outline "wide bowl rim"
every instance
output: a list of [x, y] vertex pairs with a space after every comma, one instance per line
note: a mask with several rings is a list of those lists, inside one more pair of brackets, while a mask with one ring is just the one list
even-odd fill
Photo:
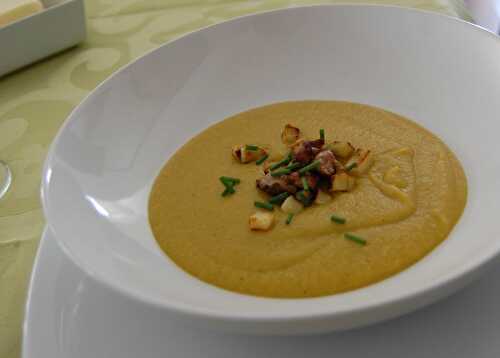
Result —
[[[491, 36], [497, 40], [500, 40], [496, 35], [479, 26], [455, 17], [431, 11], [392, 5], [358, 4], [318, 4], [285, 8], [266, 11], [236, 17], [226, 21], [204, 27], [185, 34], [151, 50], [116, 71], [89, 93], [71, 112], [59, 130], [50, 146], [42, 171], [41, 196], [42, 208], [47, 221], [47, 226], [54, 235], [58, 244], [64, 252], [76, 266], [100, 285], [139, 303], [180, 315], [216, 321], [247, 323], [258, 323], [299, 321], [313, 319], [326, 319], [345, 316], [356, 313], [381, 309], [394, 304], [418, 300], [435, 291], [449, 287], [470, 276], [500, 255], [500, 243], [489, 246], [489, 250], [477, 255], [462, 266], [447, 274], [441, 276], [433, 282], [419, 285], [417, 288], [396, 294], [390, 299], [377, 300], [362, 307], [349, 307], [344, 309], [328, 310], [313, 313], [291, 312], [275, 314], [259, 314], [242, 312], [236, 315], [183, 303], [156, 299], [109, 280], [103, 275], [89, 267], [77, 257], [66, 244], [51, 218], [48, 202], [48, 194], [51, 183], [50, 176], [57, 146], [69, 125], [78, 118], [78, 113], [81, 108], [94, 97], [98, 95], [101, 89], [111, 80], [144, 58], [155, 52], [176, 42], [208, 29], [224, 26], [237, 22], [249, 17], [256, 17], [274, 13], [290, 12], [313, 8], [368, 8], [375, 11], [393, 10], [420, 16], [429, 16], [437, 18], [441, 21], [449, 21], [460, 24], [485, 36]], [[255, 297], [256, 299], [275, 301], [279, 300], [294, 301], [317, 301], [330, 296], [294, 299]], [[422, 303], [415, 305], [414, 309], [426, 304]]]

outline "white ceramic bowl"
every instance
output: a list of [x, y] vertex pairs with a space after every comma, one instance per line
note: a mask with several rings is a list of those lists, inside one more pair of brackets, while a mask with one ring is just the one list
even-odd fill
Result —
[[[415, 309], [450, 294], [478, 275], [500, 252], [498, 216], [500, 197], [500, 159], [495, 155], [500, 149], [497, 133], [500, 129], [500, 42], [493, 35], [461, 21], [429, 13], [389, 7], [355, 6], [319, 6], [284, 10], [240, 18], [190, 34], [152, 52], [120, 71], [91, 94], [72, 114], [52, 145], [46, 164], [43, 182], [43, 203], [48, 222], [58, 241], [73, 260], [98, 281], [120, 292], [141, 305], [152, 305], [163, 315], [202, 326], [262, 334], [298, 334], [350, 328], [390, 318]], [[170, 155], [188, 139], [211, 124], [243, 110], [274, 102], [299, 99], [341, 99], [375, 105], [412, 118], [445, 140], [461, 160], [468, 178], [469, 198], [462, 218], [449, 238], [428, 256], [404, 272], [371, 286], [344, 294], [312, 299], [268, 299], [237, 294], [213, 287], [188, 275], [169, 260], [157, 247], [148, 224], [147, 201], [153, 180]]]

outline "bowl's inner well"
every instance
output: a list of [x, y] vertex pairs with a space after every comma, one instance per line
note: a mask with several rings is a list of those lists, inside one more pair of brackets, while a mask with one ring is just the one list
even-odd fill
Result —
[[[349, 291], [372, 284], [400, 272], [420, 259], [446, 238], [462, 214], [466, 199], [466, 180], [460, 163], [443, 142], [413, 121], [375, 107], [347, 102], [310, 100], [276, 103], [253, 109], [230, 117], [205, 130], [190, 140], [171, 157], [156, 179], [149, 200], [149, 221], [155, 237], [163, 251], [179, 266], [201, 280], [232, 291], [266, 297], [297, 298], [324, 296]], [[219, 178], [226, 182], [223, 175], [238, 179], [238, 184], [230, 187], [234, 194], [225, 192]], [[289, 163], [264, 175], [266, 168], [287, 158], [289, 151], [293, 153]], [[290, 143], [282, 143], [283, 128], [293, 128], [296, 135]], [[324, 162], [318, 169], [306, 170], [316, 159]], [[253, 218], [264, 223], [249, 228], [249, 219]], [[271, 204], [265, 209], [256, 209], [254, 202]], [[277, 202], [281, 195], [288, 195], [281, 203]], [[251, 151], [245, 150], [248, 143], [253, 146]], [[283, 169], [292, 173], [278, 175]], [[259, 158], [265, 158], [264, 162], [257, 166]], [[330, 220], [333, 213], [337, 221]], [[320, 140], [320, 128], [324, 139]]]

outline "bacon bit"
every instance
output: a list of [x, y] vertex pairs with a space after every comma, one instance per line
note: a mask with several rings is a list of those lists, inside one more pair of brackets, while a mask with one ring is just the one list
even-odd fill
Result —
[[285, 176], [279, 177], [274, 177], [267, 173], [266, 175], [259, 179], [257, 179], [256, 184], [257, 188], [270, 195], [273, 196], [277, 195], [281, 193], [286, 192], [293, 194], [297, 191], [296, 187], [288, 182], [285, 178]]
[[295, 161], [300, 163], [303, 164], [307, 164], [312, 161], [314, 157], [313, 148], [310, 143], [309, 141], [302, 141], [292, 147], [292, 151], [293, 155]]
[[[301, 177], [298, 172], [294, 172], [290, 174], [284, 177], [284, 178], [288, 184], [292, 185], [299, 189], [303, 189], [303, 185]], [[311, 191], [316, 191], [317, 189], [318, 184], [319, 180], [318, 177], [310, 173], [304, 174], [304, 178], [306, 178], [308, 186]]]
[[320, 161], [320, 165], [318, 169], [318, 170], [321, 175], [328, 176], [332, 176], [336, 171], [335, 163], [336, 165], [336, 160], [335, 156], [333, 152], [329, 150], [325, 150], [323, 151], [322, 151], [316, 155], [315, 160], [319, 160]]
[[319, 140], [311, 141], [301, 140], [294, 143], [292, 147], [292, 151], [295, 161], [303, 164], [307, 164], [313, 160], [314, 156], [320, 152], [324, 144], [324, 140], [318, 139]]
[[320, 151], [324, 145], [325, 143], [324, 139], [316, 139], [318, 140], [310, 141], [310, 143], [314, 150], [316, 150]]

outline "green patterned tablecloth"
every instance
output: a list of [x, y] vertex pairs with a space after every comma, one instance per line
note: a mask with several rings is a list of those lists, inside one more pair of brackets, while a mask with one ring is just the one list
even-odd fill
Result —
[[40, 208], [39, 189], [41, 167], [48, 148], [56, 132], [72, 109], [94, 88], [116, 70], [147, 51], [187, 32], [241, 15], [290, 6], [337, 2], [394, 4], [436, 11], [450, 15], [468, 18], [460, 0], [346, 0], [342, 1], [242, 0], [86, 0], [88, 35], [87, 41], [78, 47], [0, 79], [0, 160], [5, 160], [11, 166], [14, 178], [12, 187], [5, 198], [0, 200], [0, 358], [18, 358], [20, 354], [20, 342], [21, 326], [27, 282], [39, 239], [44, 226], [44, 219]]

